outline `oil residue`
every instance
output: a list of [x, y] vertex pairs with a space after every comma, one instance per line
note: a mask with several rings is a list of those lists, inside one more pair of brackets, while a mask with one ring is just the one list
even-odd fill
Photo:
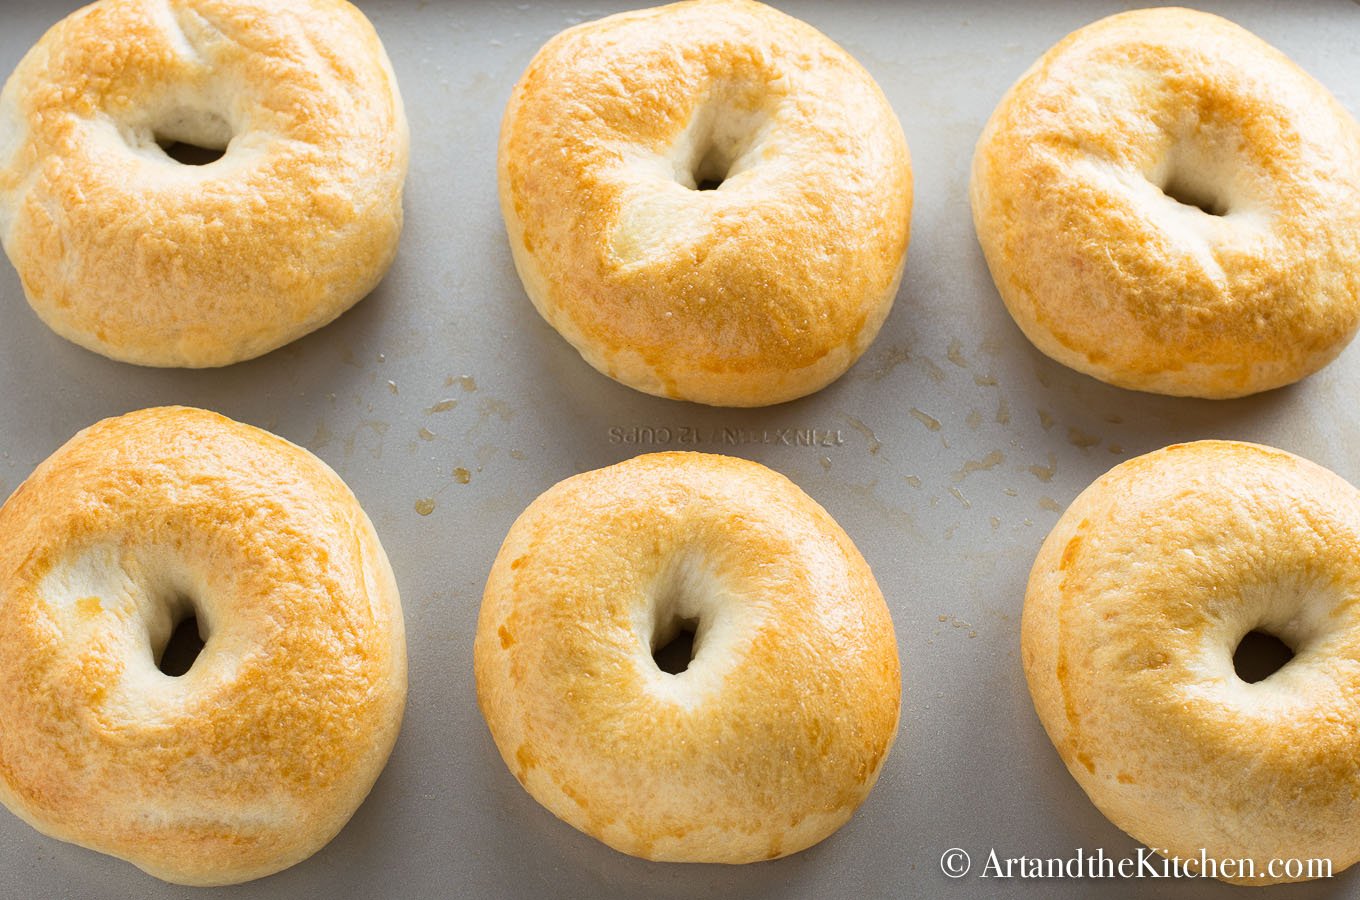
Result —
[[1087, 433], [1075, 427], [1070, 427], [1068, 431], [1068, 441], [1073, 445], [1084, 450], [1097, 446], [1101, 443], [1101, 438]]
[[968, 368], [968, 363], [963, 354], [961, 342], [957, 339], [952, 339], [948, 346], [947, 357], [951, 363], [961, 368]]
[[918, 409], [914, 407], [910, 409], [910, 414], [927, 427], [931, 431], [939, 431], [942, 427], [940, 421]]
[[953, 473], [952, 479], [955, 483], [960, 482], [973, 472], [990, 470], [1004, 461], [1004, 454], [999, 450], [993, 450], [980, 460], [967, 460], [962, 469]]
[[436, 504], [434, 498], [421, 498], [416, 501], [414, 505], [415, 511], [422, 516], [428, 516], [434, 511]]
[[515, 416], [515, 409], [503, 401], [492, 397], [483, 400], [478, 407], [479, 418], [480, 422], [485, 422], [493, 415], [503, 421], [509, 421]]
[[445, 378], [445, 387], [451, 387], [456, 383], [460, 385], [463, 391], [468, 392], [475, 392], [477, 389], [477, 384], [475, 378], [470, 375], [463, 375], [456, 377], [451, 375]]
[[467, 469], [463, 467], [458, 467], [453, 469], [452, 475], [456, 482], [460, 484], [466, 484], [470, 483], [471, 477], [471, 472]]
[[868, 443], [868, 451], [870, 455], [877, 455], [882, 446], [881, 442], [877, 437], [874, 431], [861, 420], [853, 416], [845, 416], [847, 422], [857, 431], [864, 435]]
[[889, 348], [876, 363], [875, 367], [866, 373], [868, 379], [875, 382], [880, 381], [892, 372], [897, 366], [910, 360], [910, 354], [905, 348], [895, 346]]
[[1056, 473], [1057, 463], [1054, 453], [1047, 453], [1048, 466], [1030, 465], [1027, 470], [1040, 481], [1045, 483], [1050, 482]]

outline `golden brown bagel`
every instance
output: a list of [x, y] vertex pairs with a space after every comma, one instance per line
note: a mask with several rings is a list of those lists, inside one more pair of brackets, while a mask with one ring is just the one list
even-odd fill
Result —
[[[25, 56], [0, 92], [0, 237], [37, 315], [62, 336], [113, 359], [153, 366], [220, 366], [265, 353], [333, 320], [375, 287], [393, 259], [402, 221], [401, 197], [408, 152], [407, 126], [394, 75], [377, 36], [363, 14], [343, 0], [102, 0], [58, 22]], [[201, 166], [176, 163], [157, 142], [226, 149], [220, 160]]]
[[[0, 511], [0, 802], [43, 833], [126, 859], [160, 879], [192, 885], [228, 884], [265, 876], [309, 857], [336, 834], [364, 799], [388, 757], [400, 725], [406, 690], [405, 641], [398, 593], [388, 562], [369, 521], [342, 480], [310, 453], [268, 433], [201, 410], [159, 407], [105, 420], [79, 433], [35, 470]], [[156, 664], [177, 622], [193, 616], [206, 642], [191, 668], [178, 678], [163, 674]]]
[[[742, 863], [792, 854], [827, 837], [847, 820], [874, 785], [896, 733], [900, 706], [900, 666], [890, 617], [872, 574], [852, 542], [824, 510], [788, 480], [753, 462], [696, 453], [657, 453], [570, 478], [541, 495], [516, 521], [499, 552], [486, 586], [475, 644], [475, 668], [480, 705], [504, 761], [531, 795], [564, 821], [622, 852], [655, 860]], [[652, 656], [682, 629], [694, 630], [694, 658], [679, 675], [662, 671]]]
[[[1223, 441], [1203, 441], [1159, 450], [1127, 462], [1098, 479], [1075, 500], [1046, 540], [1031, 572], [1022, 623], [1022, 658], [1036, 710], [1070, 772], [1110, 821], [1161, 854], [1193, 860], [1249, 860], [1254, 870], [1232, 864], [1214, 873], [1226, 881], [1261, 884], [1306, 879], [1306, 871], [1268, 870], [1272, 860], [1330, 859], [1336, 873], [1360, 859], [1360, 607], [1360, 493], [1335, 474], [1288, 453], [1257, 445]], [[1273, 634], [1291, 647], [1295, 658], [1261, 682], [1247, 683], [1235, 673], [1233, 653], [1244, 636], [1254, 630]]]
[[[786, 401], [818, 390], [842, 374], [870, 344], [891, 307], [903, 268], [909, 235], [912, 180], [906, 140], [887, 100], [862, 67], [818, 30], [761, 4], [742, 0], [698, 0], [607, 17], [563, 31], [541, 48], [516, 86], [503, 118], [499, 156], [500, 200], [517, 269], [537, 310], [600, 372], [646, 393], [722, 406], [758, 406]], [[697, 190], [703, 182], [722, 182], [715, 190]]]
[[1223, 18], [1183, 9], [1149, 9], [1111, 16], [1068, 35], [1030, 68], [1003, 98], [978, 141], [971, 185], [974, 223], [997, 288], [1018, 325], [1041, 352], [1066, 365], [1122, 388], [1219, 399], [1240, 396], [1292, 383], [1324, 366], [1344, 348], [1360, 323], [1360, 127], [1324, 87], [1263, 41]]

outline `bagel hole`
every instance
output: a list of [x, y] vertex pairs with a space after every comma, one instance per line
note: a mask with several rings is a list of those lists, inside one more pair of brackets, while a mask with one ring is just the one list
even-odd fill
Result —
[[724, 188], [727, 183], [760, 163], [763, 138], [771, 121], [771, 103], [769, 87], [765, 82], [721, 80], [710, 85], [707, 97], [701, 98], [693, 110], [687, 127], [677, 138], [677, 143], [667, 152], [675, 181], [683, 187], [699, 192], [710, 192]]
[[205, 166], [220, 160], [225, 154], [236, 133], [236, 128], [223, 116], [208, 110], [186, 107], [176, 107], [157, 116], [150, 130], [150, 138], [170, 160], [185, 166]]
[[659, 669], [668, 674], [677, 675], [687, 670], [695, 655], [695, 637], [698, 626], [697, 620], [679, 620], [674, 625], [675, 631], [670, 637], [653, 650], [653, 659]]
[[1196, 208], [1208, 215], [1220, 217], [1228, 213], [1227, 205], [1203, 185], [1195, 184], [1173, 171], [1170, 176], [1159, 188], [1167, 197], [1183, 205]]
[[204, 166], [220, 160], [226, 153], [226, 147], [219, 148], [207, 147], [180, 141], [165, 141], [158, 138], [157, 143], [168, 157], [178, 163], [189, 166]]
[[1294, 658], [1294, 651], [1283, 641], [1274, 635], [1258, 630], [1253, 630], [1245, 635], [1239, 643], [1233, 654], [1233, 664], [1237, 675], [1244, 682], [1253, 684], [1265, 680], [1280, 670]]
[[702, 191], [709, 191], [718, 189], [727, 178], [731, 168], [731, 160], [719, 151], [717, 147], [713, 146], [700, 156], [698, 163], [694, 166], [691, 176], [695, 184], [695, 190]]
[[198, 619], [190, 607], [190, 612], [175, 625], [157, 661], [157, 667], [164, 674], [171, 677], [180, 677], [190, 670], [205, 646], [205, 639], [201, 632]]

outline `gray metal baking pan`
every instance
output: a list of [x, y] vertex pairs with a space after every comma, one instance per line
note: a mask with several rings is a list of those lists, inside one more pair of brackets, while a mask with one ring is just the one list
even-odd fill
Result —
[[[1224, 436], [1280, 445], [1360, 482], [1360, 349], [1296, 386], [1239, 401], [1210, 402], [1164, 398], [1110, 388], [1049, 361], [1030, 346], [1003, 310], [973, 235], [965, 191], [973, 143], [999, 96], [1032, 61], [1070, 30], [1131, 5], [1105, 2], [780, 2], [848, 48], [878, 80], [900, 116], [913, 153], [916, 194], [908, 268], [894, 309], [876, 343], [846, 376], [813, 397], [763, 410], [718, 410], [652, 398], [615, 384], [592, 370], [530, 308], [511, 263], [496, 200], [495, 159], [499, 118], [511, 87], [540, 44], [566, 26], [622, 9], [622, 4], [362, 1], [400, 76], [413, 138], [403, 243], [391, 273], [373, 294], [332, 325], [261, 359], [214, 371], [155, 371], [107, 361], [57, 338], [28, 310], [14, 269], [0, 265], [0, 491], [7, 493], [72, 433], [102, 417], [160, 403], [200, 405], [271, 430], [314, 451], [344, 476], [373, 518], [396, 571], [407, 617], [412, 687], [403, 731], [384, 775], [346, 829], [313, 859], [260, 882], [207, 892], [161, 884], [122, 862], [45, 838], [0, 810], [0, 897], [479, 898], [904, 897], [1226, 897], [1241, 889], [1201, 879], [999, 881], [978, 876], [987, 853], [1052, 857], [1098, 848], [1118, 859], [1138, 846], [1104, 819], [1065, 771], [1032, 710], [1018, 659], [1018, 622], [1029, 564], [1060, 511], [1089, 482], [1121, 460], [1177, 441]], [[648, 451], [684, 447], [748, 456], [789, 476], [838, 518], [872, 565], [894, 616], [905, 676], [902, 729], [878, 787], [848, 825], [822, 844], [787, 859], [741, 867], [652, 864], [620, 855], [554, 819], [523, 792], [500, 760], [475, 704], [471, 644], [484, 578], [510, 523], [537, 494], [564, 477]], [[1352, 112], [1360, 111], [1360, 7], [1351, 2], [1205, 2], [1282, 49], [1331, 89]], [[31, 44], [75, 3], [0, 3], [0, 71], [8, 73]], [[1360, 894], [1360, 874], [1252, 895], [1301, 899]], [[971, 853], [975, 870], [955, 880], [941, 873], [940, 856], [953, 847]], [[830, 440], [784, 442], [789, 430], [816, 430]]]

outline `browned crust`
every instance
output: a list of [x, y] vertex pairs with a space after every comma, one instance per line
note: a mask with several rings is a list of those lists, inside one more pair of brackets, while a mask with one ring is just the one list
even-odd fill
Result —
[[[791, 854], [823, 839], [844, 823], [869, 793], [896, 735], [900, 709], [900, 670], [891, 619], [872, 574], [849, 538], [821, 508], [788, 480], [752, 462], [712, 455], [661, 452], [570, 478], [540, 496], [513, 525], [490, 573], [479, 618], [475, 654], [479, 703], [505, 762], [533, 797], [566, 822], [625, 853], [657, 860], [741, 863]], [[652, 593], [680, 563], [700, 568], [727, 597], [732, 609], [759, 617], [735, 631], [726, 652], [699, 658], [685, 675], [695, 692], [673, 697], [633, 625]]]
[[[516, 264], [533, 304], [593, 366], [617, 380], [648, 393], [717, 405], [750, 406], [781, 402], [818, 390], [842, 373], [873, 340], [896, 294], [909, 238], [912, 180], [906, 140], [886, 98], [860, 65], [817, 30], [768, 7], [744, 0], [704, 0], [615, 15], [559, 33], [540, 50], [514, 89], [502, 123], [499, 159], [500, 199]], [[694, 120], [720, 107], [767, 123], [760, 159], [717, 191], [697, 192], [681, 186], [667, 156]]]
[[[1114, 15], [1072, 33], [1036, 62], [1004, 96], [978, 142], [971, 186], [975, 226], [998, 290], [1016, 322], [1038, 348], [1059, 362], [1118, 386], [1161, 393], [1216, 398], [1241, 396], [1291, 383], [1323, 367], [1348, 343], [1360, 320], [1360, 127], [1325, 88], [1261, 39], [1217, 16], [1181, 9], [1154, 9]], [[1236, 204], [1228, 216], [1195, 218], [1193, 237], [1155, 183], [1159, 167], [1183, 152], [1182, 175], [1213, 180]], [[1211, 159], [1195, 159], [1196, 148], [1216, 148]]]
[[[1360, 725], [1360, 565], [1360, 494], [1335, 474], [1286, 452], [1241, 442], [1202, 441], [1169, 447], [1129, 461], [1101, 477], [1075, 500], [1046, 540], [1031, 571], [1022, 624], [1022, 658], [1036, 710], [1069, 771], [1110, 821], [1158, 852], [1198, 860], [1201, 848], [1213, 859], [1254, 859], [1262, 883], [1270, 860], [1330, 858], [1337, 873], [1360, 858], [1360, 780], [1355, 763]], [[1260, 626], [1295, 644], [1296, 658], [1268, 681], [1247, 685], [1234, 674], [1232, 657], [1238, 638]]]
[[[149, 366], [218, 366], [265, 353], [331, 321], [374, 287], [393, 259], [402, 222], [401, 197], [410, 141], [397, 84], [378, 37], [362, 13], [343, 0], [104, 0], [60, 21], [24, 56], [0, 98], [0, 181], [0, 236], [34, 310], [59, 334], [105, 356]], [[179, 166], [141, 143], [158, 126], [147, 110], [205, 105], [237, 127], [228, 155], [210, 167]]]
[[[225, 884], [257, 878], [294, 864], [324, 846], [359, 806], [387, 759], [400, 725], [406, 689], [405, 641], [398, 593], [385, 555], [366, 516], [342, 481], [312, 454], [266, 432], [199, 410], [160, 407], [105, 420], [79, 433], [37, 468], [0, 511], [0, 801], [44, 833], [129, 860], [159, 878], [186, 884]], [[169, 593], [197, 585], [199, 616], [212, 619], [208, 643], [188, 674], [173, 680], [155, 671], [144, 620], [157, 616]], [[72, 604], [53, 584], [80, 582], [68, 573], [90, 558], [109, 559], [114, 575]]]

